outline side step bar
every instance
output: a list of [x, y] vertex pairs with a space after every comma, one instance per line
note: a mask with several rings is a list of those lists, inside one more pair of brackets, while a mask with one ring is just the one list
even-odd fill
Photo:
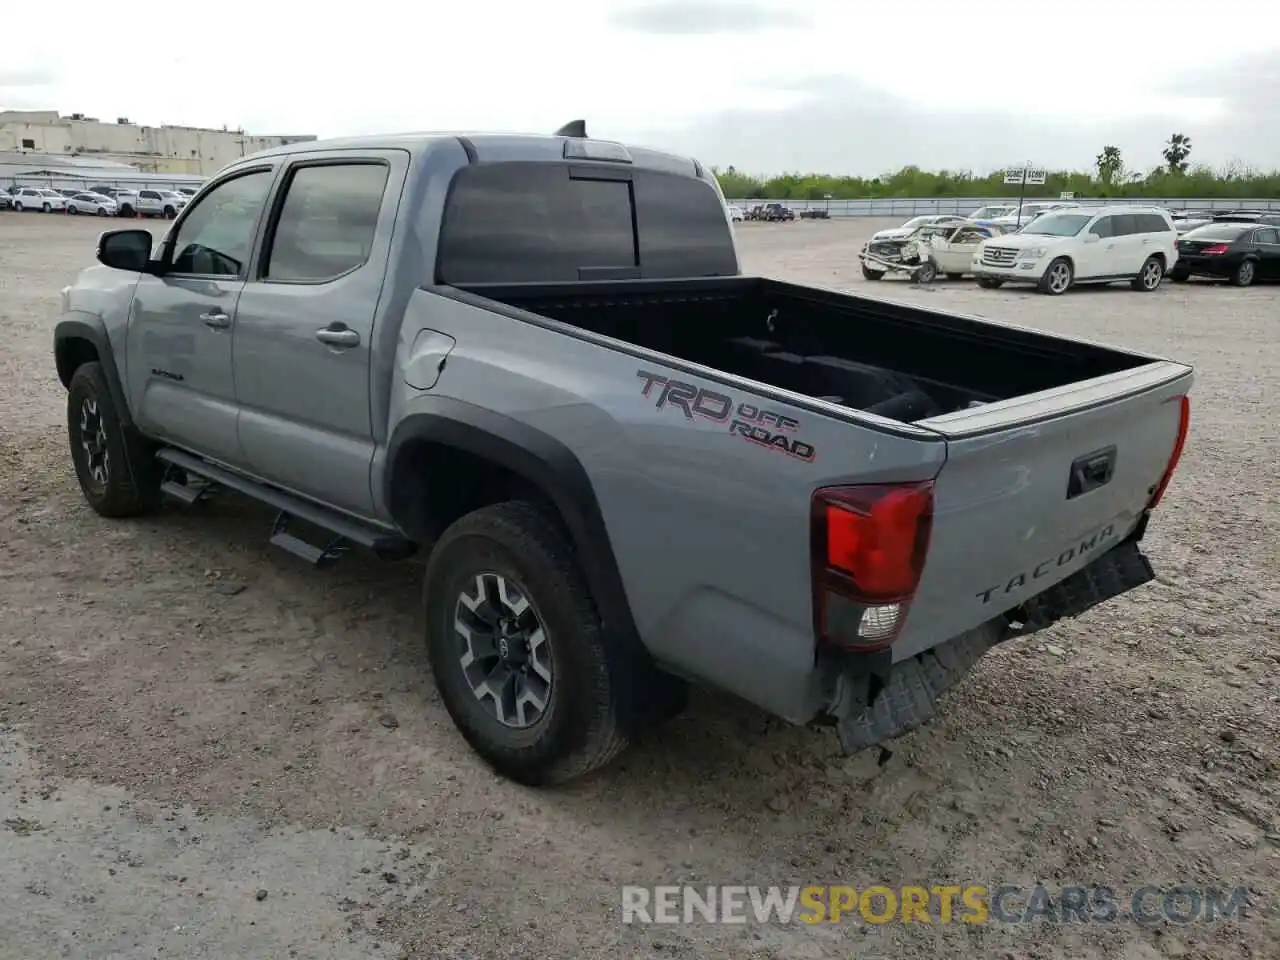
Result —
[[[382, 559], [397, 560], [406, 558], [416, 552], [416, 544], [396, 534], [363, 524], [337, 512], [252, 480], [176, 449], [162, 448], [155, 456], [165, 466], [235, 491], [279, 510], [270, 539], [272, 544], [297, 556], [314, 566], [327, 566], [345, 553], [347, 544], [356, 544], [370, 550]], [[298, 520], [333, 533], [334, 539], [324, 547], [317, 547], [303, 540], [288, 529], [290, 520]], [[162, 484], [162, 492], [189, 505], [199, 501], [208, 490], [207, 486], [190, 486], [170, 478]]]

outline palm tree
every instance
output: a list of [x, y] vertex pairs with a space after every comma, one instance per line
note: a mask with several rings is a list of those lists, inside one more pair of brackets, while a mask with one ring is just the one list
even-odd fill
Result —
[[1162, 152], [1170, 173], [1177, 175], [1185, 173], [1188, 166], [1187, 160], [1192, 148], [1191, 138], [1181, 133], [1173, 133]]

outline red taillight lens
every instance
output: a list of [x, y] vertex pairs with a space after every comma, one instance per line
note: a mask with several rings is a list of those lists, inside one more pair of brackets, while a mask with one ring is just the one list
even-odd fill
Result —
[[1190, 400], [1188, 396], [1184, 395], [1173, 399], [1180, 402], [1180, 420], [1173, 450], [1166, 469], [1156, 490], [1148, 504], [1148, 509], [1153, 509], [1163, 498], [1182, 455], [1189, 428], [1190, 412]]
[[932, 481], [903, 484], [861, 485], [823, 488], [814, 493], [812, 537], [815, 629], [822, 640], [842, 646], [863, 649], [879, 649], [891, 644], [904, 623], [908, 606], [920, 580], [931, 532], [934, 502]]
[[1228, 249], [1228, 244], [1214, 244], [1204, 247], [1198, 252], [1205, 255], [1222, 255], [1226, 253]]

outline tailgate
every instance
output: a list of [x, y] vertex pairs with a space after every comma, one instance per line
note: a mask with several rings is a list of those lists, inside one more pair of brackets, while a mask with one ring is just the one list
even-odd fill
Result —
[[921, 581], [893, 657], [898, 661], [971, 629], [1043, 592], [1120, 543], [1137, 523], [1167, 469], [1180, 427], [1183, 397], [1194, 379], [1190, 367], [1160, 360], [1141, 367], [1049, 391], [935, 418], [917, 424], [948, 436], [948, 456], [936, 480], [933, 528]]

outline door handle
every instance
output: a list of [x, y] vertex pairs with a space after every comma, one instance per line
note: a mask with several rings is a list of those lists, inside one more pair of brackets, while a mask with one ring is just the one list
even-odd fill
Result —
[[336, 324], [316, 331], [315, 336], [317, 340], [330, 346], [341, 347], [353, 347], [360, 344], [360, 336], [358, 332], [343, 325]]
[[231, 323], [231, 319], [229, 315], [220, 311], [210, 311], [200, 315], [200, 320], [208, 326], [212, 328], [225, 328], [229, 327]]

